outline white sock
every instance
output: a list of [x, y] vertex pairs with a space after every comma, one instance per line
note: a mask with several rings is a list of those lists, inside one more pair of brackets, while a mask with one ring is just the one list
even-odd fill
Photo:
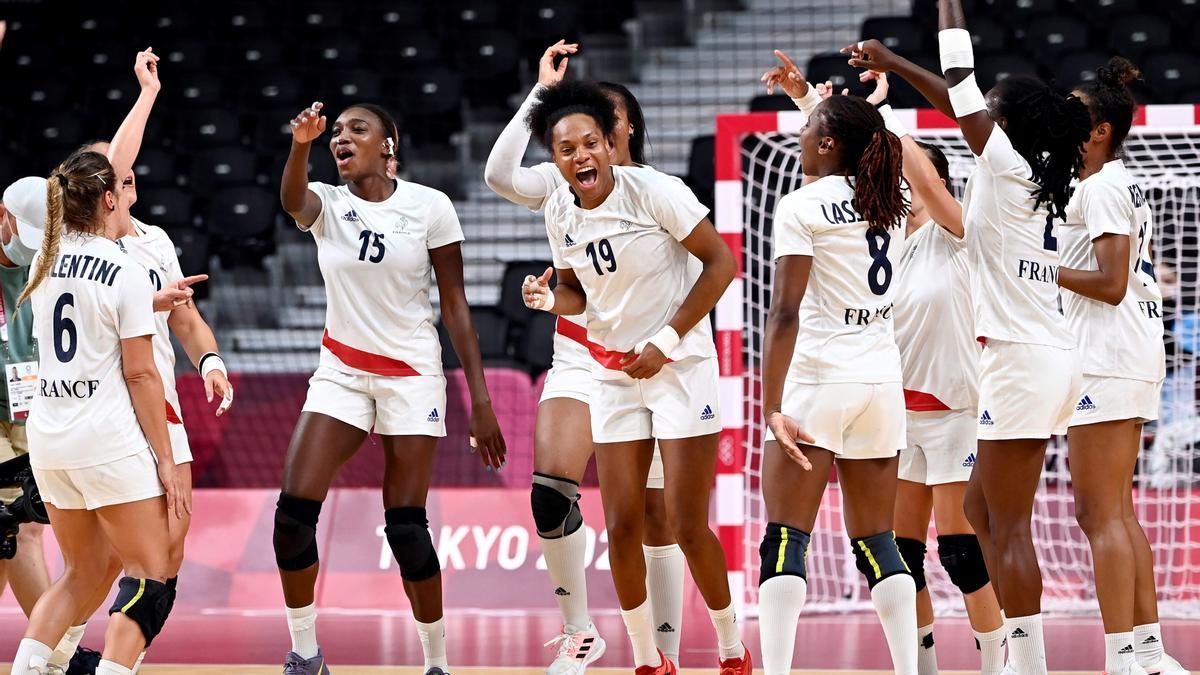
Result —
[[564, 624], [579, 629], [587, 627], [591, 622], [588, 607], [585, 558], [586, 554], [586, 534], [584, 528], [580, 528], [570, 535], [553, 539], [540, 539], [550, 578], [555, 587], [555, 595], [563, 617]]
[[978, 644], [981, 657], [981, 675], [999, 675], [1005, 666], [1005, 640], [1008, 634], [1003, 624], [991, 632], [983, 632], [973, 631]]
[[49, 664], [61, 667], [65, 670], [68, 665], [70, 660], [75, 653], [85, 633], [87, 623], [76, 626], [69, 627], [67, 631], [54, 649], [52, 654], [48, 661]]
[[1119, 633], [1105, 634], [1105, 672], [1111, 675], [1124, 675], [1135, 663], [1134, 636], [1133, 631]]
[[1005, 625], [1007, 631], [1010, 660], [1016, 671], [1022, 675], [1047, 675], [1047, 669], [1042, 620], [1040, 613], [1024, 617], [1006, 618]]
[[933, 636], [933, 624], [922, 627], [918, 627], [918, 671], [919, 675], [938, 675], [936, 652]]
[[449, 666], [446, 654], [444, 617], [432, 623], [415, 622], [421, 642], [425, 660], [425, 671], [435, 666], [446, 670]]
[[723, 660], [743, 657], [746, 653], [736, 621], [735, 606], [731, 604], [725, 608], [719, 610], [707, 609], [717, 634], [719, 653], [719, 658]]
[[146, 652], [142, 651], [139, 655], [134, 665], [132, 670], [135, 675], [140, 672], [141, 666], [146, 656]]
[[23, 638], [20, 642], [13, 663], [11, 671], [12, 675], [21, 675], [34, 674], [42, 672], [53, 652], [49, 646], [30, 638]]
[[631, 610], [621, 610], [621, 614], [627, 629], [633, 649], [634, 663], [635, 668], [642, 666], [657, 666], [662, 663], [654, 639], [654, 629], [652, 611], [648, 600], [638, 607]]
[[119, 664], [109, 660], [102, 659], [96, 668], [95, 675], [133, 675], [134, 671]]
[[1134, 639], [1136, 659], [1137, 663], [1144, 667], [1157, 664], [1164, 654], [1164, 650], [1160, 623], [1155, 623], [1134, 626]]
[[798, 620], [806, 600], [807, 585], [806, 580], [798, 576], [787, 575], [772, 577], [759, 586], [759, 619], [760, 645], [765, 675], [788, 675], [791, 671]]
[[917, 647], [916, 592], [913, 577], [907, 574], [898, 574], [881, 580], [871, 591], [872, 602], [880, 619], [891, 654], [894, 670], [897, 675], [916, 675], [918, 663]]
[[319, 651], [316, 635], [316, 622], [317, 616], [315, 603], [301, 608], [286, 608], [287, 621], [292, 641], [292, 651], [305, 659], [310, 659], [316, 656]]
[[673, 662], [678, 663], [681, 637], [681, 626], [683, 611], [684, 576], [685, 558], [681, 548], [676, 544], [665, 546], [643, 546], [647, 572], [647, 589], [656, 628], [655, 639], [658, 648]]

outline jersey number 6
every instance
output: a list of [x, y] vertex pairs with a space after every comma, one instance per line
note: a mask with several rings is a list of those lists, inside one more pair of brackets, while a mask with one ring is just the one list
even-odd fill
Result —
[[[867, 229], [866, 236], [869, 253], [873, 261], [868, 270], [867, 277], [868, 284], [872, 292], [876, 295], [884, 295], [890, 286], [893, 274], [891, 260], [887, 257], [891, 236], [887, 230], [881, 230]], [[882, 279], [879, 278], [882, 272]]]
[[65, 363], [72, 360], [77, 350], [77, 331], [76, 326], [70, 318], [63, 316], [64, 308], [73, 307], [74, 298], [72, 293], [64, 293], [59, 298], [55, 306], [53, 318], [53, 329], [55, 354], [59, 361]]

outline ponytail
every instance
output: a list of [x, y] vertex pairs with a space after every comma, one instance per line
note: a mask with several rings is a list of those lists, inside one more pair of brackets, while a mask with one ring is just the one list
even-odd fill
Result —
[[1114, 56], [1096, 71], [1096, 80], [1079, 85], [1076, 90], [1081, 94], [1088, 108], [1093, 127], [1106, 122], [1110, 124], [1110, 149], [1114, 154], [1119, 151], [1131, 128], [1137, 106], [1136, 102], [1129, 89], [1129, 85], [1142, 77], [1140, 70], [1129, 60], [1119, 56]]
[[875, 128], [866, 147], [858, 159], [855, 170], [854, 205], [859, 214], [866, 220], [872, 230], [886, 230], [900, 223], [910, 210], [911, 203], [901, 189], [903, 152], [901, 142], [894, 134], [881, 125]]
[[47, 182], [47, 212], [41, 248], [41, 255], [18, 299], [18, 307], [24, 304], [48, 274], [58, 253], [63, 228], [64, 196], [64, 186], [65, 178], [62, 174], [54, 173]]

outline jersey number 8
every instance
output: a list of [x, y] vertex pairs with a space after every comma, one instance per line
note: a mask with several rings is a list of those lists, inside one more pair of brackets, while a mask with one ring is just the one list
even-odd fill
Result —
[[59, 361], [65, 363], [72, 360], [77, 350], [78, 343], [76, 326], [71, 319], [63, 315], [64, 309], [68, 307], [73, 307], [74, 297], [72, 293], [64, 293], [59, 298], [55, 306], [53, 318], [54, 350]]
[[868, 270], [867, 281], [872, 292], [876, 295], [884, 295], [890, 286], [893, 274], [891, 260], [887, 257], [891, 236], [887, 230], [867, 229], [866, 236], [869, 253], [873, 261]]

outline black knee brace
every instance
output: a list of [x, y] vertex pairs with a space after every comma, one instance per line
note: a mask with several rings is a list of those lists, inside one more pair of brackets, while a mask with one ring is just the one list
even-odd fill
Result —
[[889, 531], [862, 538], [851, 539], [851, 546], [855, 555], [857, 568], [866, 578], [870, 589], [888, 577], [910, 573], [898, 549], [893, 532]]
[[790, 575], [806, 579], [806, 561], [811, 537], [810, 533], [778, 523], [771, 522], [767, 524], [763, 540], [760, 546], [760, 586], [773, 577]]
[[440, 573], [440, 564], [429, 531], [426, 509], [419, 507], [400, 507], [385, 510], [386, 537], [401, 571], [402, 578], [408, 581], [419, 582], [430, 578]]
[[924, 560], [927, 548], [924, 542], [913, 539], [897, 537], [895, 541], [901, 557], [912, 575], [918, 592], [927, 587], [924, 568]]
[[174, 578], [165, 583], [150, 579], [144, 579], [125, 576], [118, 581], [118, 593], [109, 614], [121, 613], [137, 623], [145, 638], [145, 647], [149, 647], [164, 625], [172, 609], [176, 594]]
[[937, 536], [939, 558], [951, 581], [965, 594], [973, 593], [989, 583], [990, 579], [977, 537], [970, 534], [957, 534]]
[[582, 515], [578, 506], [579, 494], [579, 486], [577, 482], [562, 478], [534, 472], [531, 494], [531, 506], [538, 534], [542, 539], [555, 539], [567, 536], [579, 530], [583, 523]]
[[322, 505], [320, 501], [296, 497], [281, 492], [275, 513], [273, 541], [278, 568], [287, 571], [299, 571], [307, 568], [318, 562], [318, 551], [316, 541], [316, 529]]

